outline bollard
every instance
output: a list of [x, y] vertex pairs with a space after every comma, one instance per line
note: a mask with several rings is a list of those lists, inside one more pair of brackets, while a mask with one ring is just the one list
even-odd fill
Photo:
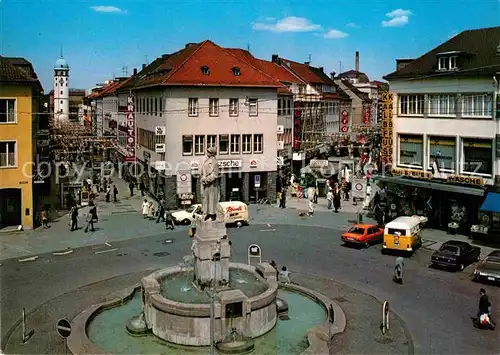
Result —
[[31, 331], [27, 332], [26, 323], [26, 312], [24, 307], [22, 310], [22, 344], [24, 344], [31, 338], [34, 333], [34, 330], [29, 330]]
[[389, 329], [390, 328], [389, 321], [389, 314], [390, 316], [389, 308], [389, 304], [386, 300], [383, 304], [382, 311], [382, 327], [381, 325], [382, 334], [385, 335]]

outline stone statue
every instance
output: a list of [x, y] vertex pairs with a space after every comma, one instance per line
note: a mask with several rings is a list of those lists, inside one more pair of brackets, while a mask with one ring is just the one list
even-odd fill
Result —
[[219, 212], [220, 208], [218, 207], [220, 199], [220, 189], [219, 178], [220, 180], [218, 162], [215, 156], [217, 152], [215, 147], [208, 147], [207, 152], [208, 158], [204, 163], [201, 170], [201, 181], [203, 190], [202, 209], [205, 216], [204, 220], [211, 219], [215, 221]]

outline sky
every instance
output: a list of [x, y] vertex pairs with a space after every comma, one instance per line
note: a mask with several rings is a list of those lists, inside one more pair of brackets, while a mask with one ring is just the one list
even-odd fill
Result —
[[385, 0], [311, 0], [307, 1], [253, 0], [151, 0], [147, 1], [139, 0], [0, 0], [0, 55], [22, 57], [32, 62], [46, 92], [52, 89], [53, 66], [62, 51], [71, 68], [70, 87], [87, 89], [114, 77], [124, 76], [126, 66], [129, 76], [133, 70], [163, 54], [174, 52], [190, 42], [198, 42], [209, 39], [221, 46], [247, 48], [258, 58], [270, 60], [273, 53], [298, 62], [311, 61], [311, 65], [325, 68], [326, 73], [355, 69], [355, 51], [360, 51], [360, 70], [368, 74], [371, 80], [378, 80], [395, 69], [395, 58], [416, 58], [463, 30], [500, 25], [500, 0]]

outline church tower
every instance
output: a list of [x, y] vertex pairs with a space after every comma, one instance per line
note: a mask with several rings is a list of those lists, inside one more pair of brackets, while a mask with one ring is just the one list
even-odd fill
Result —
[[70, 70], [66, 60], [63, 57], [61, 52], [61, 56], [56, 62], [54, 68], [54, 119], [61, 121], [69, 119], [69, 72]]

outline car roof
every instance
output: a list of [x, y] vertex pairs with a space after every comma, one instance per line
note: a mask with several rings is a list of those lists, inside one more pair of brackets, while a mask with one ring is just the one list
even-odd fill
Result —
[[386, 224], [385, 227], [393, 229], [410, 229], [419, 224], [420, 224], [420, 219], [419, 221], [416, 217], [410, 216], [400, 216], [402, 217], [398, 217], [394, 220]]
[[493, 257], [500, 257], [500, 250], [495, 250], [491, 252], [486, 256], [488, 257], [492, 256]]
[[353, 227], [366, 228], [376, 227], [374, 226], [376, 225], [370, 224], [357, 224], [353, 225]]
[[468, 243], [463, 241], [455, 240], [450, 240], [445, 242], [442, 244], [458, 246], [462, 246], [471, 245]]

